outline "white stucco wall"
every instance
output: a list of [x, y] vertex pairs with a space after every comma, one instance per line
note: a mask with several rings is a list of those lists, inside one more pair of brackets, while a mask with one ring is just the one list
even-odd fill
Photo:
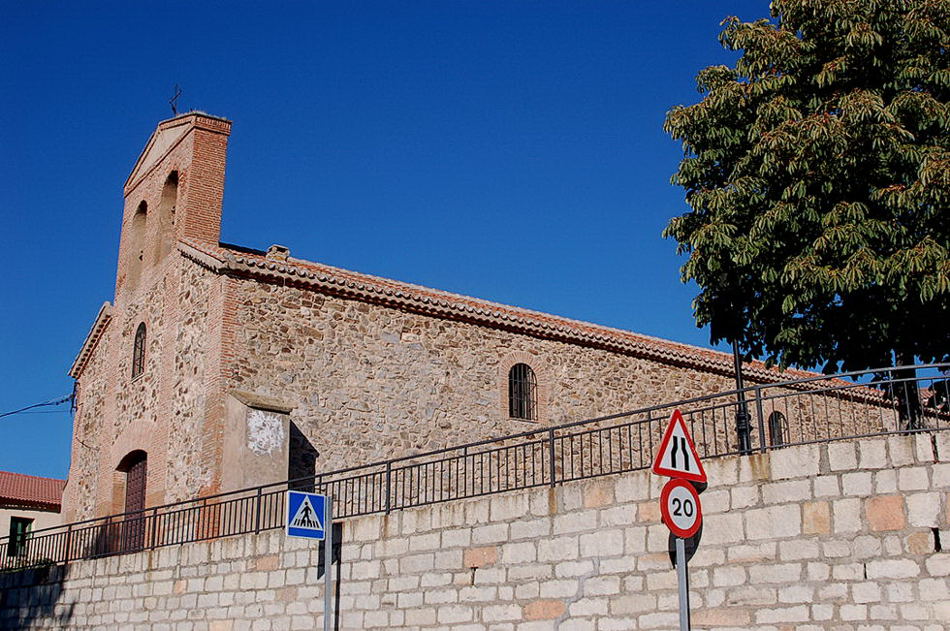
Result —
[[0, 508], [0, 538], [6, 538], [10, 533], [10, 522], [12, 517], [30, 518], [34, 520], [31, 530], [34, 531], [59, 525], [63, 522], [60, 512], [43, 511], [32, 509], [8, 508]]

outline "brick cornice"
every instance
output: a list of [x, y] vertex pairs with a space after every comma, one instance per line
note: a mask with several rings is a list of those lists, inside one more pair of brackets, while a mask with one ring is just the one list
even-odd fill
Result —
[[[182, 143], [193, 130], [197, 129], [229, 136], [232, 122], [226, 119], [199, 112], [191, 112], [169, 119], [160, 122], [150, 137], [135, 163], [124, 185], [124, 195], [128, 196], [172, 151]], [[149, 152], [160, 132], [179, 126], [187, 126], [186, 130], [156, 158], [148, 168], [140, 173], [138, 171], [143, 161]]]

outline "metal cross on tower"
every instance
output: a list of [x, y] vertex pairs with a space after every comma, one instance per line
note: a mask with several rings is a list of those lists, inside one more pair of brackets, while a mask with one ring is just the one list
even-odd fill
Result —
[[173, 114], [173, 116], [177, 116], [177, 102], [182, 93], [182, 91], [177, 83], [174, 88], [175, 92], [173, 96], [169, 101]]

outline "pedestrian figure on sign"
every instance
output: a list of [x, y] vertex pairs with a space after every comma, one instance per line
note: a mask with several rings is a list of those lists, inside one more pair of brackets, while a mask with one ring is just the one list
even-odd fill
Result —
[[311, 508], [309, 502], [305, 502], [293, 525], [294, 527], [310, 528], [314, 528], [318, 525], [311, 515]]

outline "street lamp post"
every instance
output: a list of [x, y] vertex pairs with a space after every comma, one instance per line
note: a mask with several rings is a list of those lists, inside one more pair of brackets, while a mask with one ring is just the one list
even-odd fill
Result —
[[732, 341], [737, 394], [736, 428], [738, 439], [738, 446], [740, 454], [747, 455], [752, 453], [751, 440], [751, 430], [750, 417], [745, 397], [744, 386], [741, 364], [742, 363], [737, 339]]

